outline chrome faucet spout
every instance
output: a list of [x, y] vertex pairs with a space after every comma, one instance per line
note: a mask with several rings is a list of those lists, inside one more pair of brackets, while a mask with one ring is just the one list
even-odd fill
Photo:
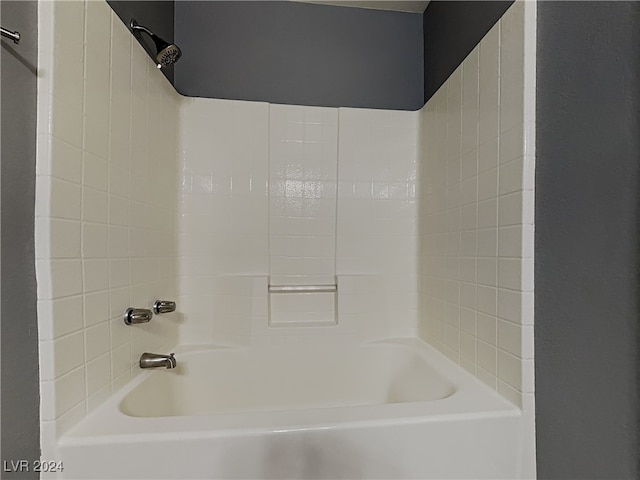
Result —
[[171, 369], [176, 368], [177, 362], [174, 356], [174, 352], [168, 355], [149, 353], [143, 353], [140, 358], [139, 364], [140, 368], [151, 368], [164, 367], [167, 369]]

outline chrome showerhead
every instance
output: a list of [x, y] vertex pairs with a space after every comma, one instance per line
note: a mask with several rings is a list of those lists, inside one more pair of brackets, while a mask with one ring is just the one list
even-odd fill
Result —
[[182, 54], [181, 50], [175, 44], [170, 44], [152, 32], [146, 27], [139, 25], [135, 19], [131, 19], [130, 24], [131, 31], [136, 35], [139, 32], [143, 32], [150, 36], [154, 43], [156, 48], [156, 56], [155, 58], [158, 68], [167, 67], [174, 65], [178, 61]]
[[156, 57], [156, 60], [159, 66], [158, 68], [164, 67], [168, 67], [174, 65], [178, 61], [182, 54], [180, 48], [173, 44], [168, 44], [166, 47], [159, 51]]

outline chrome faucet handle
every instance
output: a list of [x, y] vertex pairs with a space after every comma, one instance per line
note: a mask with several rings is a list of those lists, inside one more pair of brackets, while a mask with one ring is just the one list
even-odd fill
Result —
[[155, 314], [168, 313], [176, 311], [176, 303], [172, 301], [164, 300], [156, 300], [153, 306], [153, 310]]
[[150, 321], [153, 315], [152, 310], [134, 308], [130, 307], [125, 311], [124, 316], [124, 322], [128, 325], [146, 323]]

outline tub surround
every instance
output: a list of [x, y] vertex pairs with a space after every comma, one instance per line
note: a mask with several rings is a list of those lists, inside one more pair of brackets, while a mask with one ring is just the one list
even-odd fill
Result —
[[421, 256], [421, 335], [452, 359], [518, 405], [533, 401], [533, 199], [534, 147], [531, 141], [534, 134], [533, 107], [534, 85], [527, 82], [534, 76], [535, 40], [528, 29], [535, 26], [535, 10], [526, 2], [516, 2], [489, 32], [421, 111], [423, 150], [421, 154], [419, 215]]
[[[179, 237], [180, 303], [186, 316], [182, 340], [190, 342], [213, 338], [246, 345], [264, 335], [348, 333], [374, 337], [414, 335], [418, 326], [418, 287], [421, 301], [420, 335], [519, 406], [533, 398], [533, 146], [526, 142], [533, 137], [532, 84], [523, 82], [532, 76], [532, 29], [536, 13], [522, 1], [513, 5], [420, 113], [290, 106], [207, 99], [186, 99], [181, 109], [181, 191]], [[269, 328], [267, 290], [272, 274], [330, 275], [338, 275], [338, 328], [278, 331]], [[356, 292], [360, 281], [369, 292], [377, 290], [378, 314], [364, 319], [366, 297], [341, 299], [341, 276], [349, 276]], [[251, 307], [230, 307], [229, 296]], [[337, 193], [333, 190], [337, 164]], [[211, 321], [211, 310], [221, 314]]]
[[420, 335], [450, 358], [524, 410], [524, 437], [529, 441], [520, 460], [528, 465], [526, 471], [535, 472], [533, 297], [534, 210], [535, 64], [536, 6], [534, 2], [515, 2], [425, 106], [421, 113], [422, 143], [418, 210], [420, 229]]
[[[415, 216], [415, 178], [418, 138], [417, 113], [411, 112], [271, 105], [259, 103], [204, 99], [184, 99], [181, 109], [181, 167], [178, 236], [180, 305], [185, 320], [180, 333], [182, 342], [226, 342], [241, 344], [266, 341], [266, 337], [345, 335], [372, 338], [415, 335], [417, 328], [417, 296]], [[337, 285], [337, 293], [268, 294], [269, 285]], [[280, 329], [267, 327], [302, 310], [311, 318], [326, 319], [330, 325]], [[337, 308], [338, 316], [328, 317]]]
[[336, 266], [336, 228], [338, 164], [338, 110], [326, 108], [303, 108], [280, 105], [269, 105], [269, 192], [268, 196], [269, 238], [269, 326], [335, 325], [338, 320]]
[[[532, 135], [532, 40], [535, 36], [535, 4], [517, 1], [420, 112], [277, 105], [264, 103], [179, 97], [105, 2], [40, 2], [40, 80], [36, 233], [41, 369], [43, 456], [55, 459], [60, 436], [80, 421], [76, 433], [111, 414], [122, 390], [143, 380], [136, 363], [143, 352], [168, 353], [174, 344], [224, 346], [235, 350], [281, 348], [358, 350], [366, 342], [404, 336], [447, 373], [457, 369], [416, 337], [420, 336], [509, 401], [512, 406], [461, 370], [451, 376], [478, 386], [463, 402], [468, 413], [456, 410], [453, 424], [439, 423], [445, 436], [448, 427], [467, 440], [460, 452], [489, 477], [534, 477], [532, 321]], [[401, 443], [385, 446], [400, 454], [405, 448], [415, 461], [405, 472], [396, 470], [393, 463], [379, 468], [390, 476], [410, 476], [425, 471], [412, 435], [431, 422], [429, 409], [402, 426], [395, 421], [387, 433], [404, 437]], [[154, 317], [149, 324], [126, 326], [121, 317], [126, 307], [150, 307], [158, 297], [178, 301], [178, 313]], [[366, 422], [353, 430], [336, 424], [335, 430], [372, 448], [365, 455], [379, 456], [378, 446], [363, 439], [369, 426], [359, 405], [347, 413]], [[497, 425], [472, 407], [473, 399], [494, 398], [505, 424]], [[285, 438], [286, 449], [301, 435], [309, 443], [331, 439], [303, 429]], [[479, 431], [503, 432], [494, 439], [501, 452], [485, 450]], [[278, 448], [278, 433], [272, 430], [253, 446]], [[427, 475], [443, 476], [451, 462], [435, 448], [433, 458], [445, 461]], [[460, 420], [473, 418], [484, 425], [478, 430]], [[66, 18], [84, 18], [70, 29]], [[211, 430], [201, 438], [218, 438], [220, 432]], [[494, 453], [505, 460], [487, 466]], [[224, 476], [228, 465], [220, 464], [216, 474]], [[137, 475], [133, 463], [125, 475]], [[111, 453], [121, 452], [114, 442]]]
[[178, 95], [104, 1], [39, 2], [39, 49], [36, 232], [36, 253], [41, 390], [42, 446], [43, 458], [55, 458], [56, 438], [129, 381], [141, 352], [159, 350], [177, 342], [177, 317], [170, 315], [157, 316], [150, 324], [127, 327], [122, 320], [123, 311], [130, 306], [150, 308], [156, 298], [175, 298], [175, 251], [174, 240]]

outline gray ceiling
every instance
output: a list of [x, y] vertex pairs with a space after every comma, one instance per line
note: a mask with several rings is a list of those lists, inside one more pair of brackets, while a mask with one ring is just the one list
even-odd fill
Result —
[[361, 8], [410, 12], [423, 13], [430, 0], [375, 0], [371, 1], [365, 0], [292, 0], [304, 2], [324, 4], [340, 6]]

